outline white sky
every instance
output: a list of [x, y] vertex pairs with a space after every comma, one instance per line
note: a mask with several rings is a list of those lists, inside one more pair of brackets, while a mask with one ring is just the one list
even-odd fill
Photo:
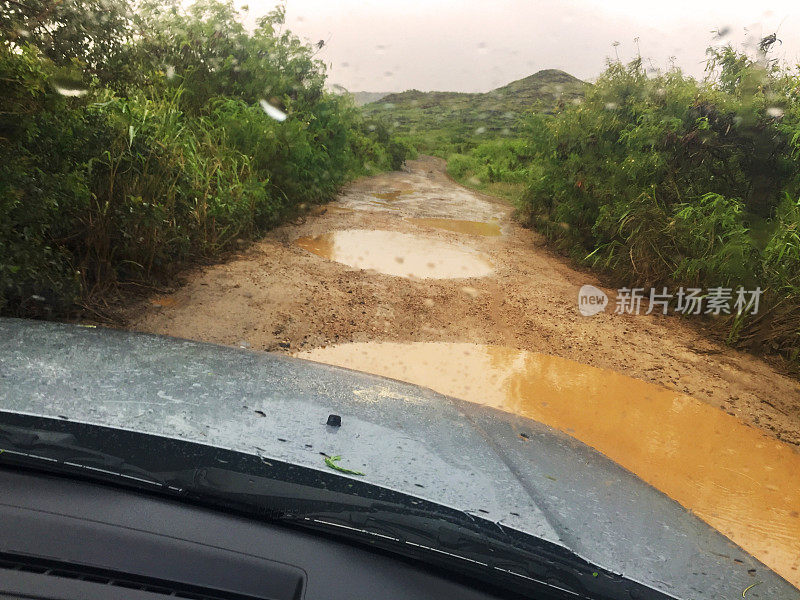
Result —
[[[635, 56], [637, 36], [643, 57], [660, 67], [668, 66], [671, 56], [689, 74], [702, 77], [705, 48], [713, 43], [711, 31], [726, 27], [731, 31], [723, 40], [739, 44], [776, 31], [783, 42], [775, 54], [793, 64], [800, 62], [800, 1], [757, 2], [706, 0], [567, 0], [546, 2], [538, 0], [287, 0], [287, 28], [308, 41], [326, 40], [326, 47], [317, 55], [329, 65], [330, 83], [337, 83], [352, 91], [402, 91], [408, 89], [484, 92], [546, 68], [559, 68], [585, 80], [595, 78], [604, 68], [606, 57], [614, 55], [613, 42], [619, 41], [619, 56], [625, 61]], [[276, 6], [275, 0], [235, 0], [238, 6], [249, 4], [249, 22]]]

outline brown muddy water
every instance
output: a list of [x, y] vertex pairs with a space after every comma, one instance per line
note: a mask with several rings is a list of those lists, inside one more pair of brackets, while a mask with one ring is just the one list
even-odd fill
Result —
[[389, 201], [395, 201], [399, 199], [401, 195], [410, 193], [414, 190], [392, 190], [394, 191], [383, 193], [374, 193], [373, 196], [382, 200]]
[[429, 227], [470, 235], [475, 235], [493, 237], [502, 235], [501, 228], [499, 222], [495, 221], [485, 222], [438, 218], [408, 218], [407, 221], [418, 226]]
[[351, 343], [298, 353], [299, 357], [412, 382], [451, 396], [496, 407], [552, 426], [591, 446], [683, 505], [792, 583], [800, 588], [800, 455], [784, 443], [768, 437], [721, 410], [683, 394], [627, 376], [557, 357], [503, 347], [460, 343]]
[[370, 269], [389, 275], [422, 279], [445, 279], [483, 277], [492, 273], [492, 267], [485, 255], [438, 240], [416, 235], [391, 231], [369, 230], [340, 230], [313, 237], [301, 237], [294, 241], [296, 245], [319, 256], [360, 269]]

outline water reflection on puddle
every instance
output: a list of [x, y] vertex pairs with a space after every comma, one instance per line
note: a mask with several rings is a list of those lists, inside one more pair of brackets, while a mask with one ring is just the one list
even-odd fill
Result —
[[720, 410], [685, 395], [613, 372], [587, 366], [564, 359], [502, 347], [443, 343], [369, 343], [334, 346], [301, 353], [300, 357], [412, 382], [452, 396], [489, 405], [540, 421], [567, 433], [593, 447], [665, 493], [745, 549], [796, 586], [800, 583], [800, 455], [784, 444], [767, 437]]
[[480, 222], [487, 222], [504, 217], [505, 211], [497, 206], [478, 197], [471, 191], [461, 188], [437, 185], [423, 178], [414, 179], [413, 187], [373, 190], [354, 189], [346, 193], [338, 199], [339, 204], [355, 210], [369, 212], [399, 212], [408, 217], [425, 217], [450, 219], [456, 215], [459, 219]]
[[315, 237], [303, 237], [296, 240], [296, 245], [317, 255], [360, 269], [372, 269], [388, 275], [421, 278], [455, 278], [484, 277], [493, 271], [487, 259], [479, 253], [425, 237], [389, 231], [361, 230], [344, 230], [331, 232]]
[[429, 227], [471, 235], [488, 236], [501, 236], [501, 230], [499, 222], [487, 222], [437, 218], [408, 218], [409, 222], [419, 226]]
[[386, 201], [394, 201], [398, 200], [401, 195], [410, 193], [410, 191], [404, 190], [393, 190], [393, 191], [382, 193], [377, 193], [371, 194], [376, 198]]

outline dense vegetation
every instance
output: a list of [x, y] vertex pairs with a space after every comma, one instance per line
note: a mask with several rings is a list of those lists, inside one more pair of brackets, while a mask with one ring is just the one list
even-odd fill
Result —
[[639, 59], [627, 65], [611, 64], [580, 105], [567, 107], [552, 118], [531, 117], [526, 139], [531, 156], [528, 185], [519, 205], [530, 222], [575, 258], [613, 275], [616, 281], [629, 287], [763, 288], [764, 294], [758, 315], [732, 314], [724, 319], [729, 342], [783, 353], [796, 362], [800, 351], [800, 77], [767, 59], [768, 38], [757, 57], [750, 58], [729, 47], [709, 50], [708, 77], [700, 83], [676, 69], [648, 78]]
[[382, 124], [366, 122], [348, 98], [326, 92], [324, 65], [314, 58], [314, 51], [285, 29], [282, 8], [260, 19], [254, 32], [244, 29], [230, 1], [200, 0], [187, 8], [177, 0], [0, 0], [0, 309], [0, 313], [20, 315], [63, 315], [125, 282], [147, 283], [168, 276], [187, 261], [214, 257], [292, 216], [305, 205], [330, 199], [343, 182], [359, 173], [398, 167], [405, 159], [406, 147], [392, 140]]
[[[730, 344], [781, 353], [798, 365], [800, 355], [800, 73], [779, 66], [766, 55], [774, 37], [765, 39], [757, 56], [747, 56], [730, 47], [709, 49], [707, 77], [700, 82], [675, 69], [662, 73], [647, 73], [639, 59], [629, 64], [611, 63], [595, 84], [585, 88], [585, 98], [561, 102], [551, 114], [533, 110], [518, 121], [514, 136], [485, 141], [474, 135], [461, 150], [444, 143], [433, 150], [447, 156], [450, 175], [470, 186], [510, 197], [517, 205], [522, 219], [545, 234], [551, 243], [579, 262], [598, 269], [620, 286], [677, 290], [681, 286], [706, 289], [713, 287], [763, 289], [759, 313], [721, 315], [716, 321]], [[425, 149], [431, 141], [423, 137], [417, 141]]]

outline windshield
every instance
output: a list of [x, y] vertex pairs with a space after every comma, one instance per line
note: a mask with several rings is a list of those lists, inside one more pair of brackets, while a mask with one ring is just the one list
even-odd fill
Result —
[[[281, 460], [457, 509], [566, 548], [608, 573], [636, 574], [637, 561], [677, 560], [679, 552], [662, 546], [671, 534], [711, 555], [719, 546], [691, 536], [716, 535], [746, 558], [726, 559], [753, 595], [772, 573], [800, 588], [800, 12], [791, 2], [574, 2], [415, 0], [402, 3], [344, 0], [0, 0], [0, 316], [26, 319], [0, 324], [0, 409], [185, 439], [264, 458]], [[674, 572], [666, 584], [651, 570], [633, 578], [679, 596], [697, 588]], [[542, 455], [537, 432], [593, 451]], [[618, 537], [612, 552], [607, 539], [650, 520], [671, 526]], [[173, 344], [126, 333], [154, 334], [187, 340]], [[628, 504], [615, 495], [615, 486], [640, 498]], [[387, 378], [365, 380], [345, 369]]]

